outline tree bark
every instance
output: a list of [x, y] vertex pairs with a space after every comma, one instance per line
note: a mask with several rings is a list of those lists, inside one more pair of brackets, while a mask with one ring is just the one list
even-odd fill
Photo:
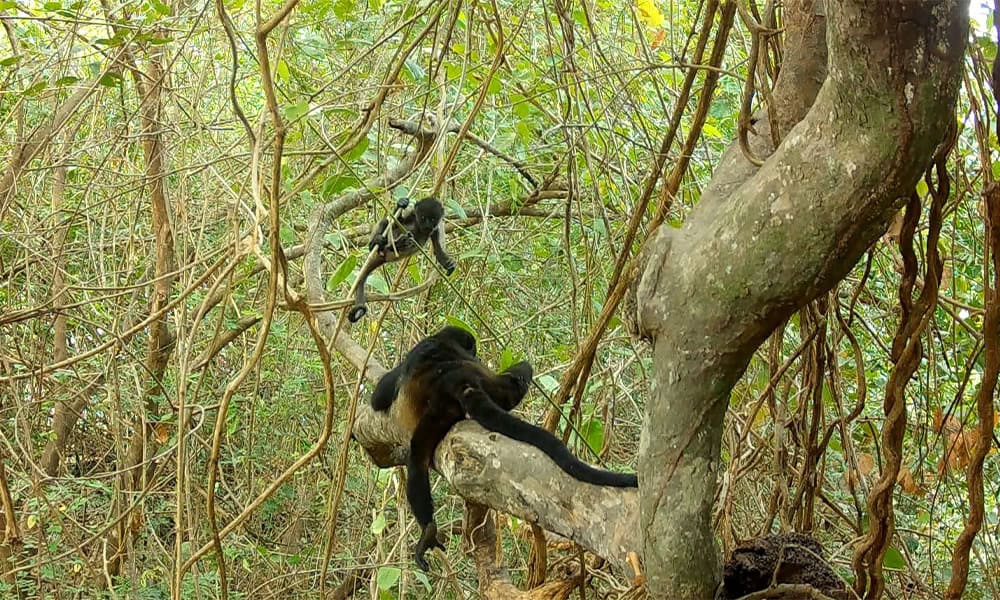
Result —
[[646, 262], [637, 290], [640, 327], [654, 342], [654, 373], [640, 447], [640, 510], [649, 592], [658, 599], [712, 598], [719, 576], [719, 562], [711, 525], [711, 509], [720, 463], [722, 424], [732, 386], [739, 379], [755, 349], [788, 316], [840, 280], [881, 232], [916, 182], [952, 120], [968, 26], [968, 1], [864, 0], [826, 1], [829, 72], [810, 110], [759, 169], [743, 179], [732, 171], [738, 160], [722, 164], [712, 180], [732, 182], [726, 186], [710, 186], [680, 231], [661, 227], [643, 255]]

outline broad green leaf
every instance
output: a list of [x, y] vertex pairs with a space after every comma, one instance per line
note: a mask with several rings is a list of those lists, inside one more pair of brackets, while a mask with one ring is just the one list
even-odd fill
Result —
[[282, 111], [286, 119], [290, 121], [295, 121], [308, 113], [310, 108], [308, 101], [303, 100], [293, 104], [283, 106]]
[[603, 447], [605, 435], [602, 421], [595, 417], [585, 421], [579, 429], [580, 434], [587, 445], [596, 453], [600, 452]]
[[79, 78], [72, 76], [65, 76], [56, 80], [54, 84], [56, 86], [64, 86], [72, 84], [80, 80]]
[[488, 94], [498, 94], [502, 89], [502, 84], [500, 80], [496, 75], [491, 80], [488, 86]]
[[356, 176], [349, 174], [338, 174], [330, 177], [323, 183], [322, 194], [327, 198], [336, 195], [348, 188], [355, 187], [361, 183]]
[[552, 392], [556, 391], [559, 387], [559, 382], [552, 376], [547, 374], [538, 378], [539, 385], [548, 392]]
[[159, 0], [150, 0], [150, 4], [157, 13], [164, 16], [168, 16], [171, 14], [171, 10], [170, 6]]
[[368, 283], [378, 292], [382, 294], [389, 294], [389, 285], [383, 273], [381, 272], [377, 272], [368, 277]]
[[413, 570], [412, 573], [415, 579], [421, 583], [422, 583], [426, 590], [426, 591], [431, 592], [433, 589], [426, 574], [419, 570]]
[[16, 2], [9, 0], [0, 0], [0, 10], [4, 10], [16, 8]]
[[57, 11], [63, 8], [61, 2], [50, 1], [43, 4], [43, 9], [46, 11]]
[[706, 122], [703, 126], [703, 131], [708, 137], [719, 139], [723, 138], [722, 132], [718, 128]]
[[505, 370], [514, 363], [514, 357], [512, 352], [508, 348], [504, 348], [501, 353], [500, 357], [499, 370], [501, 371]]
[[373, 535], [380, 535], [384, 530], [386, 526], [386, 520], [383, 512], [379, 512], [373, 521], [371, 527], [371, 531]]
[[446, 323], [463, 329], [471, 334], [478, 339], [478, 336], [473, 328], [467, 323], [458, 317], [452, 315], [448, 315], [445, 319]]
[[333, 291], [343, 282], [344, 282], [353, 271], [358, 261], [357, 255], [352, 254], [343, 262], [333, 275], [327, 280], [326, 287], [327, 291]]
[[416, 81], [419, 81], [425, 78], [426, 73], [422, 66], [415, 60], [411, 58], [407, 58], [404, 63], [406, 72]]
[[392, 588], [396, 585], [401, 573], [400, 569], [395, 567], [379, 567], [377, 574], [377, 585], [380, 590], [387, 590]]
[[279, 79], [285, 81], [289, 79], [289, 69], [286, 61], [283, 60], [279, 60], [276, 67], [276, 73]]
[[23, 93], [24, 95], [29, 96], [33, 96], [38, 94], [47, 88], [47, 84], [45, 81], [41, 81], [34, 84], [28, 87]]
[[456, 216], [462, 219], [467, 219], [467, 214], [463, 207], [453, 198], [448, 200], [446, 204]]
[[15, 64], [20, 61], [20, 56], [11, 56], [0, 60], [0, 66], [10, 66]]
[[99, 84], [106, 87], [117, 87], [121, 85], [122, 79], [121, 75], [117, 73], [112, 72], [108, 72], [99, 80]]
[[354, 4], [353, 0], [338, 0], [333, 6], [333, 12], [339, 19], [344, 20], [351, 16], [354, 10]]
[[346, 154], [345, 159], [348, 161], [352, 161], [356, 160], [362, 156], [369, 146], [369, 141], [367, 137], [363, 137], [353, 149]]
[[890, 547], [886, 552], [883, 561], [883, 566], [892, 569], [901, 569], [905, 567], [905, 561], [901, 553], [895, 547]]

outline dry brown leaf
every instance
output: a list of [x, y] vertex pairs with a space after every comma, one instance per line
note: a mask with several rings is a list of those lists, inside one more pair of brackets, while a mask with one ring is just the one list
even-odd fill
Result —
[[165, 444], [169, 440], [170, 428], [168, 424], [163, 422], [159, 422], [154, 427], [154, 435], [155, 441], [159, 444]]
[[872, 454], [866, 453], [859, 453], [857, 457], [858, 469], [863, 476], [867, 476], [873, 471], [875, 464], [875, 460]]

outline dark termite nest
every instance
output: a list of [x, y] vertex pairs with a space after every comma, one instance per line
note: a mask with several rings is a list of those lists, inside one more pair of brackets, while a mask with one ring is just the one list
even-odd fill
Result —
[[[735, 600], [752, 593], [764, 590], [775, 584], [808, 584], [817, 591], [836, 600], [849, 600], [848, 592], [844, 583], [825, 560], [823, 550], [819, 543], [804, 533], [788, 533], [763, 536], [740, 544], [733, 552], [723, 569], [723, 585], [718, 598], [722, 600]], [[791, 592], [767, 597], [788, 600], [808, 600], [819, 597], [806, 592], [800, 593]]]

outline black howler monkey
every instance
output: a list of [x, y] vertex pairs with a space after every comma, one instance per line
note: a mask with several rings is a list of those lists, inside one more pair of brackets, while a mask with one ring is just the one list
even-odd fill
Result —
[[395, 262], [415, 254], [431, 238], [435, 258], [449, 275], [455, 270], [455, 263], [445, 251], [444, 230], [441, 222], [444, 214], [442, 205], [436, 198], [427, 197], [410, 206], [408, 197], [397, 200], [395, 220], [390, 224], [390, 218], [383, 218], [374, 229], [369, 244], [369, 250], [377, 250], [363, 267], [354, 287], [354, 304], [348, 315], [348, 319], [353, 323], [361, 319], [367, 313], [365, 290], [366, 280], [374, 270], [387, 263]]
[[429, 481], [429, 471], [436, 447], [454, 424], [465, 418], [471, 418], [487, 429], [539, 448], [570, 475], [581, 481], [598, 485], [621, 487], [637, 487], [637, 475], [617, 473], [595, 468], [577, 459], [560, 440], [548, 431], [523, 421], [508, 413], [526, 396], [534, 371], [528, 361], [521, 361], [496, 375], [476, 357], [476, 341], [470, 333], [458, 327], [449, 326], [419, 342], [394, 369], [385, 374], [376, 385], [371, 401], [373, 409], [387, 412], [396, 398], [405, 403], [399, 410], [401, 424], [410, 435], [410, 449], [407, 465], [407, 498], [414, 516], [423, 529], [415, 550], [415, 562], [425, 571], [429, 568], [424, 555], [430, 548], [443, 546], [438, 540]]

